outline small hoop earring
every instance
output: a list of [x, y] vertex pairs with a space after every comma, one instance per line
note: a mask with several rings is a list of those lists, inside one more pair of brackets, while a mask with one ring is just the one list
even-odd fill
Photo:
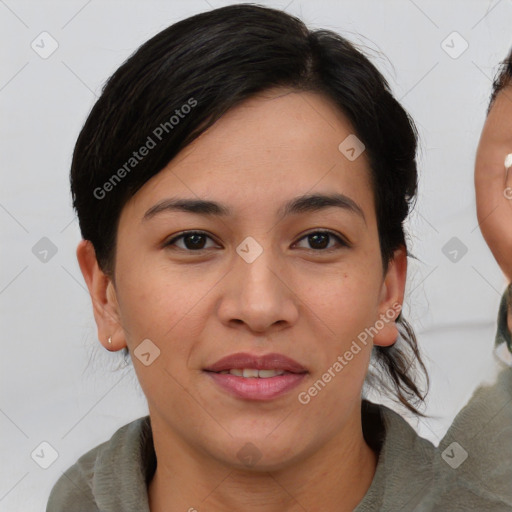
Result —
[[113, 344], [112, 343], [112, 338], [110, 337], [109, 336], [108, 341], [109, 345]]

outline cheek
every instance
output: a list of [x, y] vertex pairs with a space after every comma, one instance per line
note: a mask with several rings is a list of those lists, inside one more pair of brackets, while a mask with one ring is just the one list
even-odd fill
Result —
[[322, 399], [334, 404], [338, 399], [348, 399], [359, 391], [367, 371], [372, 346], [368, 328], [374, 324], [377, 313], [378, 298], [380, 290], [380, 277], [378, 272], [362, 272], [355, 268], [347, 268], [347, 270], [326, 276], [308, 274], [307, 278], [301, 278], [304, 285], [302, 291], [306, 307], [303, 314], [307, 317], [306, 323], [317, 343], [316, 356], [315, 379], [320, 379], [320, 389], [325, 382], [332, 392], [325, 393]]
[[207, 272], [200, 272], [196, 269], [177, 266], [174, 267], [156, 262], [152, 263], [148, 260], [141, 262], [131, 260], [119, 268], [119, 290], [121, 314], [126, 329], [136, 335], [149, 337], [154, 336], [156, 340], [163, 342], [166, 336], [172, 338], [172, 331], [179, 331], [182, 322], [190, 324], [198, 320], [200, 313], [206, 302], [205, 297], [218, 281], [218, 277]]
[[337, 273], [322, 276], [309, 274], [309, 277], [302, 277], [306, 285], [303, 289], [304, 302], [309, 308], [329, 329], [330, 334], [341, 343], [350, 343], [350, 339], [370, 325], [375, 321], [380, 293], [380, 277], [377, 272], [353, 267]]
[[[183, 401], [183, 385], [188, 379], [188, 362], [203, 329], [204, 322], [207, 317], [205, 295], [211, 286], [208, 279], [197, 280], [195, 284], [182, 273], [159, 269], [155, 266], [151, 271], [129, 270], [120, 276], [120, 306], [122, 325], [138, 379], [149, 401], [172, 404], [172, 408], [181, 407], [188, 407]], [[147, 367], [142, 359], [138, 360], [138, 346], [148, 338], [157, 348], [150, 347], [151, 359], [154, 354], [158, 354]], [[132, 269], [138, 268], [133, 264]]]

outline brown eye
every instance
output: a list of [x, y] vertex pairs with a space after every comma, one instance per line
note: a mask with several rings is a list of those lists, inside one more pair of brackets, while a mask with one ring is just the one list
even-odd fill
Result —
[[310, 245], [310, 249], [317, 251], [329, 250], [336, 249], [336, 246], [329, 247], [329, 243], [333, 238], [338, 242], [338, 246], [344, 247], [348, 247], [350, 245], [339, 236], [329, 231], [316, 231], [308, 234], [304, 236], [301, 240], [307, 239]]
[[[189, 231], [181, 234], [165, 243], [165, 247], [176, 246], [178, 249], [191, 252], [205, 250], [210, 247], [204, 247], [207, 239], [213, 240], [206, 233], [199, 231]], [[175, 242], [183, 240], [184, 247], [182, 246], [178, 246]]]

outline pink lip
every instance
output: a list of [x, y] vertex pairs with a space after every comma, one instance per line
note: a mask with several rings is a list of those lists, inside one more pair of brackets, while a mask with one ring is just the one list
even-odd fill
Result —
[[298, 374], [306, 373], [307, 369], [294, 360], [281, 354], [275, 353], [270, 353], [262, 356], [254, 355], [247, 353], [236, 353], [220, 359], [216, 363], [204, 369], [207, 371], [217, 372], [234, 369], [270, 369], [283, 370], [291, 373]]
[[251, 400], [270, 400], [284, 394], [299, 384], [307, 373], [288, 373], [278, 376], [266, 378], [245, 378], [234, 375], [211, 372], [206, 372], [219, 386], [233, 395], [239, 398]]
[[[305, 368], [296, 361], [286, 356], [276, 353], [271, 353], [261, 356], [244, 353], [237, 353], [222, 358], [204, 370], [222, 389], [239, 398], [254, 400], [266, 400], [273, 399], [287, 392], [299, 384], [308, 372]], [[250, 369], [267, 370], [272, 369], [286, 371], [283, 375], [266, 378], [246, 378], [234, 375], [217, 373], [223, 371], [233, 369]]]

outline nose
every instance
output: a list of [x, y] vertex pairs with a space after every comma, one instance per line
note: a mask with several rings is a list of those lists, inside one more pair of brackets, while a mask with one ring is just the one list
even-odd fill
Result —
[[283, 262], [270, 248], [266, 248], [254, 261], [246, 260], [236, 253], [233, 259], [233, 267], [224, 280], [223, 293], [218, 311], [219, 316], [222, 322], [231, 327], [235, 325], [244, 326], [252, 332], [261, 333], [268, 333], [288, 327], [294, 324], [299, 316], [299, 301], [291, 283], [290, 273], [284, 266]]

